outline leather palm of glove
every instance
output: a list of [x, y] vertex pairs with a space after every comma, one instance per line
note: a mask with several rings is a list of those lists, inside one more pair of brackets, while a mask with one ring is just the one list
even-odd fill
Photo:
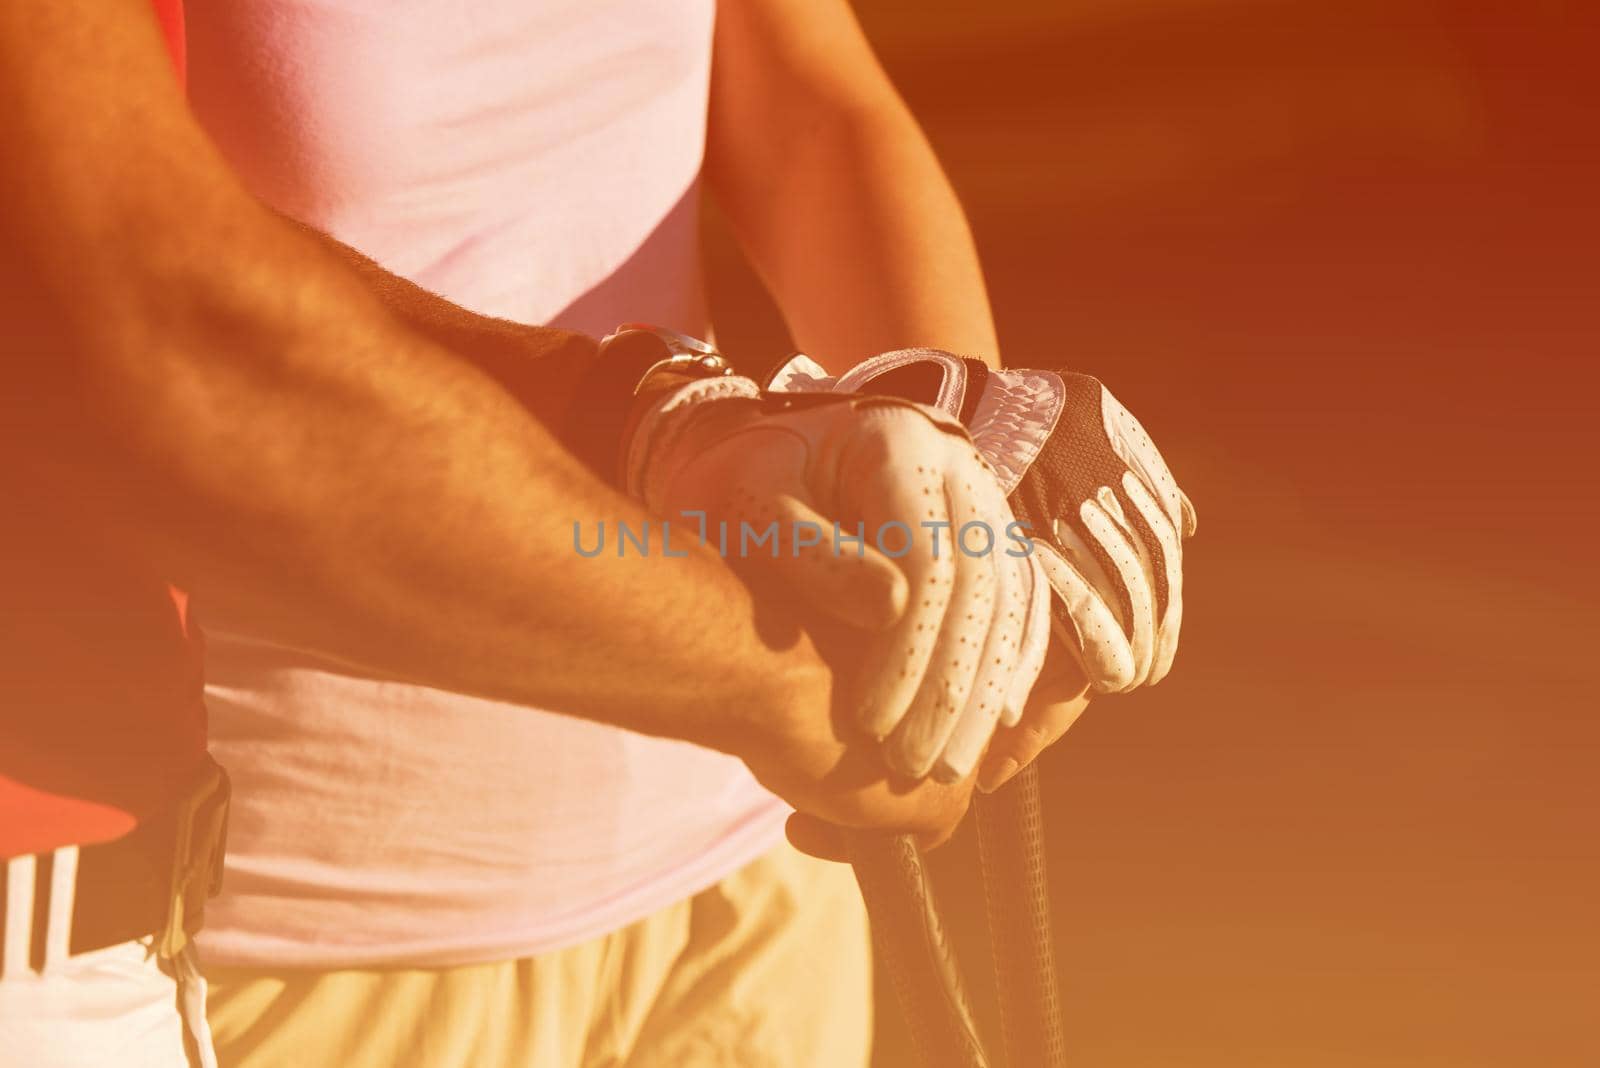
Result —
[[[897, 398], [843, 395], [800, 397], [765, 394], [748, 378], [724, 376], [684, 384], [651, 404], [625, 445], [625, 489], [660, 516], [697, 515], [703, 537], [737, 565], [766, 570], [826, 619], [868, 629], [851, 652], [860, 662], [847, 684], [847, 701], [865, 730], [883, 742], [889, 766], [907, 775], [952, 781], [970, 774], [999, 723], [1015, 724], [1043, 663], [1049, 632], [1047, 588], [1039, 565], [1016, 534], [1006, 496], [960, 424], [932, 409]], [[774, 543], [759, 537], [775, 522], [780, 533]]]
[[1026, 524], [1053, 592], [1052, 629], [1077, 657], [1093, 691], [1120, 692], [1157, 682], [1171, 670], [1182, 619], [1182, 541], [1196, 532], [1196, 512], [1142, 426], [1097, 379], [1080, 373], [1033, 370], [991, 370], [980, 362], [933, 349], [907, 349], [875, 356], [835, 379], [805, 356], [794, 357], [772, 375], [772, 389], [788, 392], [851, 391], [900, 396], [927, 404], [961, 420], [1000, 480], [1018, 519]]

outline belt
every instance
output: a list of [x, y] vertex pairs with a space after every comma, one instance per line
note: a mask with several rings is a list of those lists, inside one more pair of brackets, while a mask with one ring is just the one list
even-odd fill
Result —
[[174, 958], [200, 926], [206, 899], [220, 889], [230, 791], [229, 778], [219, 765], [207, 758], [207, 767], [193, 786], [173, 804], [142, 819], [131, 832], [110, 842], [68, 847], [4, 860], [5, 878], [0, 880], [0, 932], [4, 932], [5, 972], [22, 965], [40, 972], [55, 956], [81, 954], [154, 935], [153, 950], [163, 958]]

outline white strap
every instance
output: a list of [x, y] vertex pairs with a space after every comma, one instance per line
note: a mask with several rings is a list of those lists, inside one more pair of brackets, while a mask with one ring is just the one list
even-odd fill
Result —
[[213, 1039], [206, 1013], [207, 985], [199, 966], [194, 944], [191, 939], [172, 962], [178, 991], [178, 1010], [193, 1042], [198, 1062], [196, 1068], [218, 1068]]
[[35, 855], [26, 854], [9, 858], [6, 863], [6, 919], [4, 935], [3, 967], [0, 967], [0, 979], [23, 975], [29, 969], [36, 869]]
[[964, 404], [968, 380], [967, 367], [961, 358], [943, 350], [923, 348], [910, 348], [883, 353], [861, 362], [841, 376], [833, 389], [840, 392], [857, 392], [873, 380], [888, 372], [907, 365], [923, 363], [936, 363], [943, 371], [937, 395], [931, 405], [954, 418], [959, 418]]
[[45, 939], [44, 968], [47, 970], [64, 962], [70, 954], [70, 935], [75, 904], [75, 891], [80, 847], [69, 844], [54, 851]]

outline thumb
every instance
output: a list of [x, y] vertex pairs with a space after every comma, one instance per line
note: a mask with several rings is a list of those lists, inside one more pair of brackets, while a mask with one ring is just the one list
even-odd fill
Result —
[[847, 863], [851, 860], [850, 846], [847, 837], [848, 831], [807, 814], [795, 812], [788, 817], [785, 827], [786, 836], [791, 845], [798, 851], [822, 860]]
[[748, 563], [770, 580], [788, 589], [829, 622], [866, 630], [882, 630], [897, 621], [905, 609], [909, 594], [905, 574], [892, 560], [857, 536], [863, 530], [839, 527], [836, 540], [836, 525], [799, 498], [785, 493], [774, 502], [779, 528], [776, 545], [770, 550], [763, 547], [752, 550]]

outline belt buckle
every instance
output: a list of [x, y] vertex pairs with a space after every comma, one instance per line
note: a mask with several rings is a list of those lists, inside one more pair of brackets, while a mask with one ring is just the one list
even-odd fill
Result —
[[205, 900], [219, 892], [222, 878], [231, 784], [226, 772], [214, 763], [202, 784], [179, 801], [175, 815], [176, 829], [166, 922], [155, 941], [155, 950], [164, 960], [176, 957], [188, 943], [187, 919], [203, 911]]

